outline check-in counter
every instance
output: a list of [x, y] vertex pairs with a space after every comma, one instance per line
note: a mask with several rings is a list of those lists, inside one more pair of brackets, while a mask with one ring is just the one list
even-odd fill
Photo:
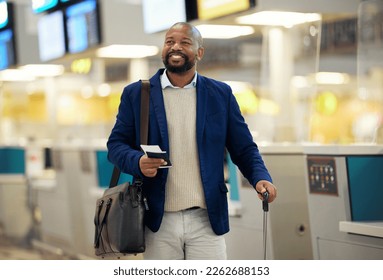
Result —
[[22, 147], [1, 146], [0, 149], [0, 228], [2, 232], [7, 238], [19, 241], [24, 241], [28, 234], [32, 224], [28, 193], [28, 183], [26, 175], [26, 157], [25, 149]]
[[350, 145], [346, 146], [317, 146], [305, 147], [306, 161], [306, 182], [314, 259], [383, 259], [383, 165], [383, 146], [377, 145]]
[[34, 182], [33, 188], [37, 190], [38, 204], [41, 214], [41, 222], [40, 227], [41, 235], [41, 239], [35, 242], [35, 245], [43, 249], [47, 248], [51, 251], [66, 255], [72, 258], [80, 258], [91, 254], [92, 248], [91, 238], [93, 237], [93, 233], [87, 232], [93, 220], [88, 209], [95, 206], [96, 195], [94, 194], [97, 189], [96, 179], [89, 178], [88, 174], [95, 168], [95, 160], [91, 158], [92, 147], [87, 148], [74, 145], [57, 145], [52, 147], [52, 159], [55, 172], [55, 180], [50, 184], [42, 184], [37, 181]]
[[[278, 189], [278, 197], [270, 206], [268, 217], [267, 253], [268, 259], [383, 259], [383, 151], [383, 146], [377, 145], [321, 145], [307, 144], [303, 145], [293, 144], [271, 144], [269, 145], [260, 145], [260, 151]], [[228, 245], [230, 255], [234, 258], [241, 256], [247, 259], [262, 259], [262, 211], [252, 187], [244, 180], [240, 190], [241, 215], [237, 217], [231, 217], [231, 231], [228, 235]]]

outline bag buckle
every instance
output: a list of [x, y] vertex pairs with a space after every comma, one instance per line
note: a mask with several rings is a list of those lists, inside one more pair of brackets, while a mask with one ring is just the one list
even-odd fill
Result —
[[132, 183], [134, 184], [138, 187], [141, 187], [143, 184], [142, 180], [136, 180]]

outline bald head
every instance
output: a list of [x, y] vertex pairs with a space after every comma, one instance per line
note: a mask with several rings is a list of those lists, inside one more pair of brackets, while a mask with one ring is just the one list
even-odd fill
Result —
[[169, 28], [168, 32], [174, 29], [181, 29], [186, 27], [189, 31], [189, 36], [193, 38], [198, 45], [198, 47], [202, 47], [203, 45], [203, 39], [201, 34], [197, 28], [191, 24], [186, 22], [178, 22], [174, 24]]

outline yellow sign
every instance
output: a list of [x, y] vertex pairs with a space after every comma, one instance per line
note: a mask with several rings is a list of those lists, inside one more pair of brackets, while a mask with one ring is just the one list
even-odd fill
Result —
[[198, 18], [203, 20], [215, 18], [239, 12], [244, 11], [250, 8], [250, 0], [198, 0], [197, 3], [198, 14]]
[[92, 66], [92, 62], [90, 58], [82, 58], [84, 59], [80, 59], [74, 60], [71, 64], [71, 70], [73, 73], [82, 74], [88, 74], [90, 71]]

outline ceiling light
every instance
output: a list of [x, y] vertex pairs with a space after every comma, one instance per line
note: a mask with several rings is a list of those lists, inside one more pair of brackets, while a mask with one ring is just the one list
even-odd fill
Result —
[[97, 57], [112, 58], [142, 58], [156, 55], [159, 51], [158, 47], [154, 46], [140, 45], [109, 45], [111, 46], [103, 47], [97, 50]]
[[31, 81], [35, 80], [35, 76], [28, 72], [17, 69], [7, 69], [0, 72], [0, 81], [14, 82], [15, 81]]
[[340, 85], [341, 84], [345, 84], [349, 82], [351, 80], [350, 79], [349, 75], [343, 73], [333, 72], [319, 72], [315, 74], [315, 79], [318, 84], [336, 84]]
[[52, 77], [61, 75], [64, 73], [65, 69], [63, 65], [43, 64], [31, 64], [22, 66], [17, 69], [7, 69], [0, 72], [0, 81], [32, 81], [39, 77]]
[[246, 26], [224, 25], [211, 25], [206, 24], [202, 25], [195, 26], [200, 32], [203, 38], [218, 39], [228, 39], [243, 36], [249, 35], [254, 33], [254, 29], [250, 26]]
[[314, 13], [302, 13], [294, 12], [272, 11], [263, 11], [252, 14], [248, 15], [239, 17], [235, 21], [240, 24], [262, 25], [271, 26], [281, 26], [289, 28], [295, 25], [302, 24], [308, 22], [312, 22], [321, 20], [320, 14]]
[[19, 70], [28, 72], [32, 75], [36, 77], [52, 77], [61, 75], [64, 73], [65, 69], [63, 65], [47, 64], [27, 64], [29, 65], [21, 66]]

